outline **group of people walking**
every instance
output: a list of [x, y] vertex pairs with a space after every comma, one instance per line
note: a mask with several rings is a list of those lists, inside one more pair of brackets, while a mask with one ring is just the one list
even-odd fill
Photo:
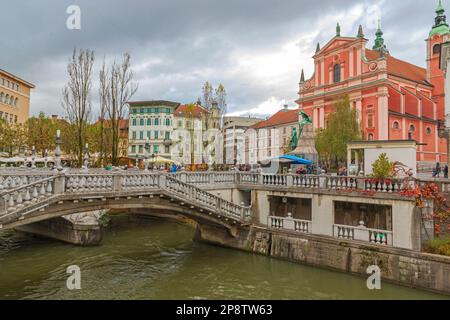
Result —
[[442, 172], [443, 174], [445, 179], [448, 179], [449, 168], [448, 165], [446, 165], [442, 168], [439, 162], [437, 162], [435, 167], [433, 171], [433, 178], [440, 178], [441, 174]]

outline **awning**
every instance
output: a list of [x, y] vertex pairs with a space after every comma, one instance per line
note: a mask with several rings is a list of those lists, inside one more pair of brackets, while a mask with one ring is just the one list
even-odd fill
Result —
[[296, 156], [290, 155], [285, 155], [275, 158], [278, 159], [288, 160], [292, 163], [295, 164], [308, 165], [312, 165], [313, 163], [312, 161], [301, 158]]
[[177, 164], [177, 162], [160, 156], [158, 156], [154, 158], [150, 158], [149, 161], [151, 163], [162, 163], [173, 164]]

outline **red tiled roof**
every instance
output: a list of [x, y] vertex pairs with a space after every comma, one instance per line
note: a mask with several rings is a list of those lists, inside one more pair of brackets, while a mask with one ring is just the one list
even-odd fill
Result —
[[[391, 56], [392, 55], [387, 55], [387, 64], [388, 74], [396, 76], [416, 82], [422, 84], [430, 85], [427, 81], [427, 73], [426, 69], [407, 62], [402, 60], [397, 59]], [[375, 60], [380, 58], [380, 52], [373, 50], [366, 49], [366, 56], [368, 60]]]
[[290, 110], [285, 110], [283, 109], [278, 112], [272, 116], [268, 119], [257, 123], [255, 125], [251, 126], [251, 128], [256, 129], [266, 128], [278, 126], [285, 124], [293, 123], [297, 123], [299, 119], [298, 116], [298, 109]]
[[195, 117], [199, 117], [203, 114], [206, 114], [210, 112], [201, 106], [196, 104], [194, 105], [193, 106], [193, 110], [189, 110], [189, 106], [191, 105], [185, 104], [184, 105], [180, 105], [176, 110], [175, 108], [174, 115], [177, 116], [184, 116], [189, 115], [192, 111], [193, 116]]

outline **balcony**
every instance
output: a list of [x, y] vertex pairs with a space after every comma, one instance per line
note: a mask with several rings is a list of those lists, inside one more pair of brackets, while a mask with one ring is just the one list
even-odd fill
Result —
[[296, 219], [289, 217], [280, 217], [270, 216], [268, 219], [268, 226], [273, 229], [280, 229], [293, 231], [301, 233], [311, 233], [311, 221], [305, 220]]
[[393, 235], [391, 231], [372, 229], [361, 226], [357, 227], [344, 225], [339, 225], [335, 224], [333, 227], [333, 234], [335, 238], [350, 240], [355, 240], [367, 242], [374, 244], [389, 246], [393, 246]]

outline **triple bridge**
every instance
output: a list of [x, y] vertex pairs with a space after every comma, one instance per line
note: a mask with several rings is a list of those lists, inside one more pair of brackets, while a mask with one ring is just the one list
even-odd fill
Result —
[[37, 169], [25, 172], [0, 173], [0, 230], [15, 228], [63, 216], [79, 213], [105, 209], [152, 209], [167, 210], [181, 214], [201, 224], [205, 223], [221, 226], [229, 230], [248, 225], [251, 219], [251, 207], [233, 203], [202, 189], [191, 183], [186, 182], [182, 175], [161, 173], [157, 172], [129, 171], [108, 172], [96, 170], [86, 171], [41, 171]]

